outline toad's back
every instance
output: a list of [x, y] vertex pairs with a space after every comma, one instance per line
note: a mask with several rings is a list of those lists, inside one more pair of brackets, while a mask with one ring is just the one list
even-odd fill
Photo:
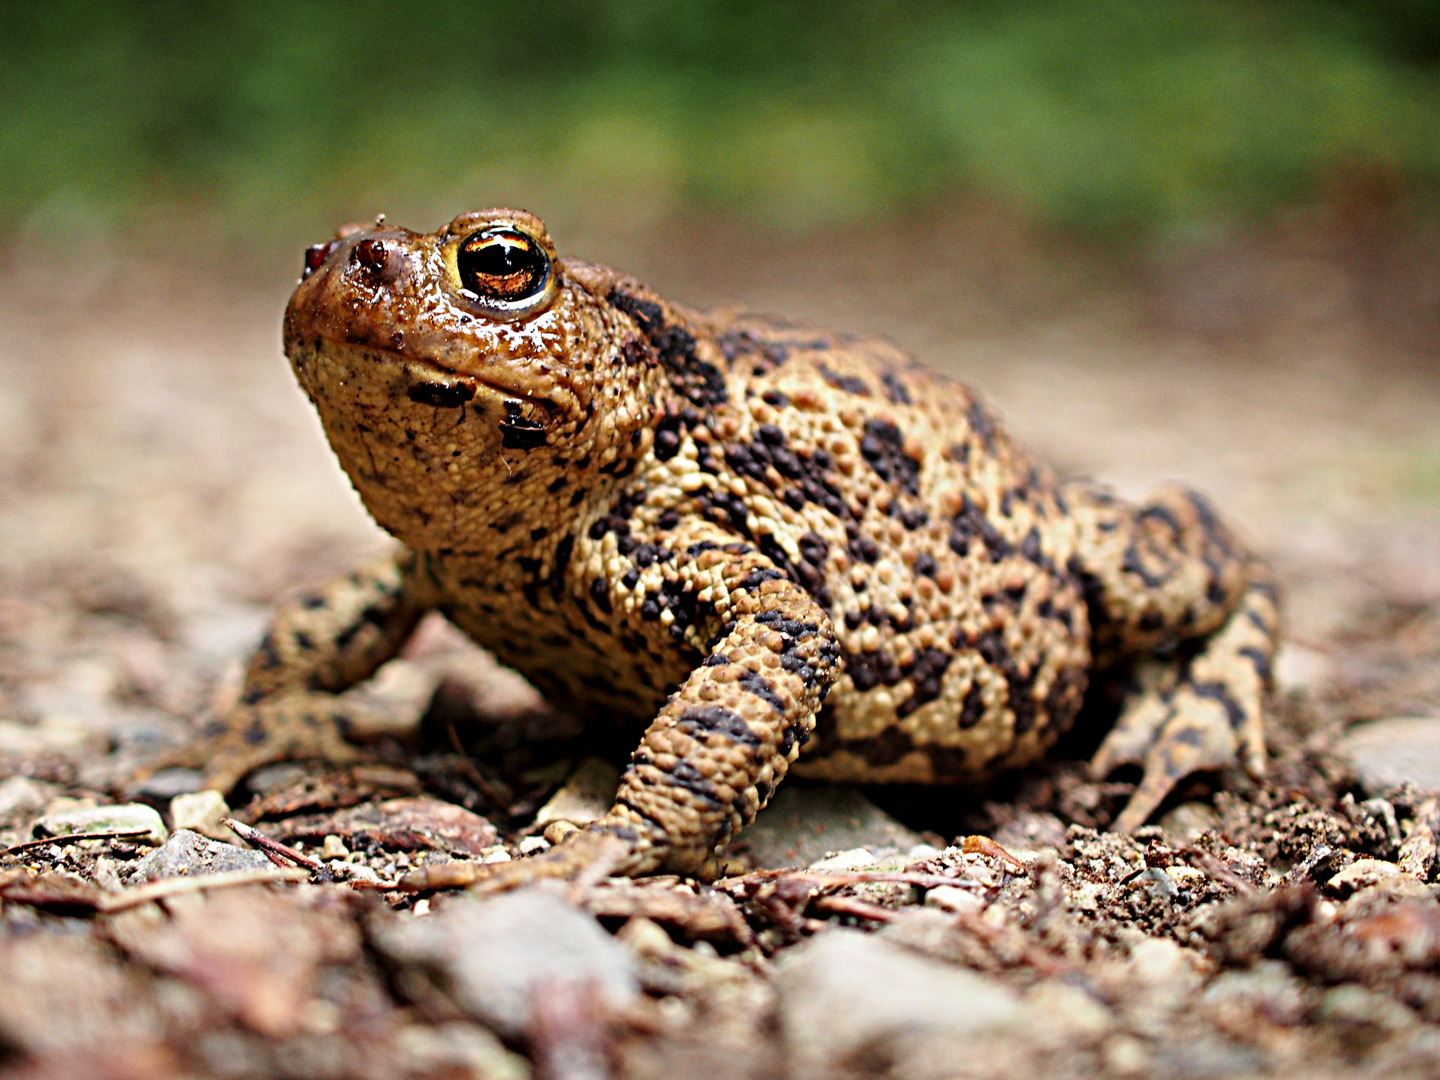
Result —
[[[844, 669], [795, 768], [804, 774], [868, 781], [968, 779], [1038, 757], [1078, 709], [1089, 661], [1087, 617], [1079, 577], [1071, 566], [1076, 536], [1049, 472], [1022, 451], [966, 387], [925, 372], [884, 342], [815, 332], [745, 316], [676, 314], [693, 343], [693, 378], [686, 402], [659, 427], [656, 447], [611, 498], [577, 520], [564, 590], [520, 589], [502, 615], [490, 590], [466, 588], [474, 560], [441, 558], [452, 618], [562, 702], [624, 711], [644, 724], [705, 655], [705, 640], [686, 641], [704, 602], [688, 589], [668, 587], [664, 564], [675, 558], [677, 538], [700, 531], [735, 549], [752, 546], [775, 565], [754, 575], [752, 588], [770, 574], [797, 581], [832, 618]], [[613, 302], [644, 317], [643, 300], [612, 292]]]

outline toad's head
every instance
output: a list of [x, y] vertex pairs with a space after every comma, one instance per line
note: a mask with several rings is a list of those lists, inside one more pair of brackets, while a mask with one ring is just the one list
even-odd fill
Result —
[[555, 523], [600, 479], [649, 449], [654, 359], [649, 349], [636, 349], [634, 320], [605, 301], [616, 275], [604, 268], [560, 260], [540, 219], [524, 212], [504, 209], [465, 213], [435, 233], [421, 234], [384, 224], [341, 227], [336, 238], [307, 250], [302, 278], [284, 314], [284, 345], [298, 379], [319, 411], [328, 439], [367, 506], [383, 526], [416, 549], [487, 547], [534, 520]]

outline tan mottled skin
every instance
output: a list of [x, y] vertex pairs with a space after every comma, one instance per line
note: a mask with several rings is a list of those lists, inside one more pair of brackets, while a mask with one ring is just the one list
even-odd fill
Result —
[[[423, 613], [436, 608], [556, 702], [600, 723], [628, 727], [637, 743], [610, 814], [549, 853], [496, 868], [452, 863], [411, 884], [464, 883], [484, 875], [497, 887], [597, 864], [601, 873], [700, 872], [718, 846], [751, 821], [787, 772], [846, 781], [967, 782], [1038, 759], [1075, 718], [1091, 670], [1153, 654], [1144, 689], [1133, 696], [1094, 762], [1101, 775], [1120, 762], [1143, 762], [1145, 781], [1116, 825], [1129, 830], [1143, 822], [1182, 775], [1241, 761], [1255, 774], [1264, 767], [1261, 705], [1277, 631], [1271, 579], [1196, 495], [1176, 490], [1134, 507], [1086, 483], [1061, 484], [1009, 436], [971, 390], [921, 369], [889, 344], [732, 312], [698, 313], [665, 302], [636, 280], [604, 267], [556, 257], [540, 221], [522, 212], [499, 210], [464, 215], [432, 235], [376, 224], [319, 247], [284, 316], [284, 346], [342, 464], [374, 518], [404, 545], [396, 555], [282, 609], [250, 667], [242, 701], [221, 731], [190, 755], [223, 790], [259, 764], [289, 756], [353, 757], [338, 693], [394, 655]], [[461, 290], [454, 250], [466, 238], [498, 222], [529, 236], [554, 260], [549, 285], [517, 310], [495, 313]]]

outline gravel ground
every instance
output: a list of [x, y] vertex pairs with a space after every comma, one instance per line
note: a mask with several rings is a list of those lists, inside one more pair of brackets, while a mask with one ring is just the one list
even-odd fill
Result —
[[127, 795], [128, 771], [226, 705], [272, 604], [386, 544], [348, 488], [278, 352], [284, 274], [226, 272], [208, 259], [59, 262], [29, 243], [8, 252], [0, 305], [0, 843], [0, 1067], [14, 1077], [1162, 1076], [1419, 1076], [1440, 1073], [1440, 605], [1440, 385], [1406, 252], [1298, 238], [1230, 245], [1104, 275], [1081, 249], [1037, 248], [1002, 224], [966, 215], [878, 237], [844, 233], [796, 240], [707, 226], [578, 232], [580, 252], [626, 265], [678, 300], [741, 302], [849, 328], [880, 330], [982, 388], [1021, 433], [1066, 471], [1099, 475], [1130, 496], [1171, 478], [1205, 489], [1275, 560], [1287, 588], [1288, 624], [1272, 709], [1270, 774], [1261, 785], [1230, 775], [1198, 781], [1133, 839], [1103, 832], [1133, 778], [1094, 784], [1077, 763], [1095, 742], [1076, 734], [1052, 761], [979, 792], [789, 790], [732, 852], [732, 876], [708, 886], [668, 879], [597, 883], [500, 899], [404, 893], [389, 887], [411, 867], [448, 859], [502, 859], [543, 848], [605, 797], [606, 765], [573, 759], [576, 719], [551, 714], [528, 686], [435, 620], [363, 690], [383, 717], [372, 765], [337, 771], [284, 765], [257, 773], [229, 805], [184, 793], [194, 778], [170, 773]]

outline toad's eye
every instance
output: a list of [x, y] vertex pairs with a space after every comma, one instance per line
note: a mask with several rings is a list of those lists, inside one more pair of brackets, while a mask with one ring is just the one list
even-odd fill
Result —
[[510, 227], [494, 227], [477, 232], [462, 241], [456, 253], [456, 266], [462, 288], [479, 300], [497, 302], [507, 306], [517, 304], [542, 293], [549, 282], [551, 271], [549, 256], [534, 239]]

